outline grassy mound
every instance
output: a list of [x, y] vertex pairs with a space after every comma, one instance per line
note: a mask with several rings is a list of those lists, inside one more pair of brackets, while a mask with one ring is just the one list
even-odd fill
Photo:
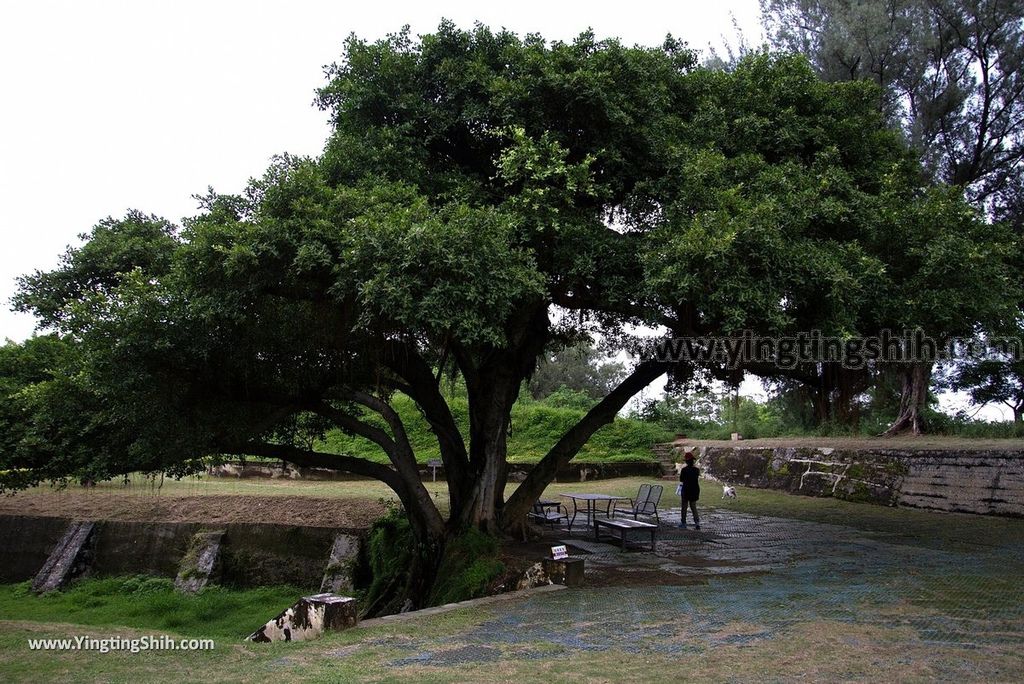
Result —
[[[543, 402], [522, 401], [513, 406], [511, 428], [508, 444], [509, 461], [513, 463], [533, 463], [539, 460], [562, 435], [587, 412], [582, 408], [554, 406]], [[637, 420], [617, 418], [614, 422], [601, 428], [581, 450], [575, 460], [590, 462], [611, 462], [650, 461], [654, 458], [650, 450], [653, 444], [670, 440], [672, 435], [662, 427]], [[412, 400], [402, 395], [396, 395], [392, 403], [404, 422], [417, 459], [421, 463], [440, 457], [436, 439]], [[335, 430], [330, 432], [318, 448], [334, 453], [347, 454], [383, 462], [387, 458], [378, 446], [367, 440]], [[468, 406], [465, 399], [448, 399], [454, 416], [464, 436], [469, 432]]]

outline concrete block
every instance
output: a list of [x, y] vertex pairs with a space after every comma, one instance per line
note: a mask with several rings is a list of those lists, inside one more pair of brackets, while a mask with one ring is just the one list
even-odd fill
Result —
[[288, 641], [300, 641], [318, 638], [324, 631], [335, 631], [354, 627], [358, 620], [356, 600], [350, 597], [340, 596], [330, 593], [322, 593], [303, 598], [250, 635], [247, 640], [255, 642]]
[[583, 586], [585, 563], [583, 558], [568, 558], [557, 560], [546, 558], [542, 561], [545, 574], [552, 583], [572, 587]]

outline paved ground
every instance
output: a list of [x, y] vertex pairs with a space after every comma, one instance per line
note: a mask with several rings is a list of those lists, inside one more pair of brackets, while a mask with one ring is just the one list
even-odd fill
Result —
[[[367, 640], [396, 654], [383, 663], [394, 675], [460, 666], [472, 666], [605, 654], [620, 659], [701, 658], [729, 646], [740, 680], [756, 662], [762, 675], [792, 676], [763, 663], [765, 653], [803, 651], [802, 672], [817, 673], [823, 659], [831, 676], [855, 679], [898, 673], [900, 677], [1015, 681], [1024, 673], [1020, 651], [1024, 639], [1024, 545], [965, 541], [955, 550], [908, 532], [866, 532], [850, 527], [718, 511], [705, 514], [702, 531], [676, 529], [678, 508], [664, 515], [656, 553], [628, 552], [561, 529], [551, 532], [552, 542], [564, 541], [587, 562], [587, 586], [482, 608], [482, 618], [442, 640], [407, 635], [375, 642], [370, 632]], [[952, 525], [963, 518], [947, 517]]]

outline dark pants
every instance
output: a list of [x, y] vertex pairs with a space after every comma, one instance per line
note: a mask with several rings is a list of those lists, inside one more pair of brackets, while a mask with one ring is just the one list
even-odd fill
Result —
[[694, 500], [690, 500], [682, 499], [681, 521], [684, 525], [687, 520], [687, 504], [692, 513], [694, 522], [694, 524], [699, 525], [700, 521], [696, 506], [698, 501]]

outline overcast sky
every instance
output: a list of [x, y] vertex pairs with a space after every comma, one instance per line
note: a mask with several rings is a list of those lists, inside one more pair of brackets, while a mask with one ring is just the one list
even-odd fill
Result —
[[409, 23], [414, 33], [430, 32], [445, 17], [466, 28], [476, 21], [522, 33], [539, 32], [547, 38], [569, 40], [590, 26], [599, 37], [615, 36], [630, 44], [657, 45], [669, 32], [701, 50], [735, 40], [734, 20], [752, 45], [762, 42], [756, 0], [592, 2], [377, 2], [373, 3], [224, 1], [60, 2], [38, 0], [6, 4], [0, 14], [0, 231], [0, 339], [21, 340], [33, 334], [33, 318], [8, 310], [17, 275], [54, 267], [62, 251], [99, 220], [134, 208], [176, 221], [197, 211], [193, 196], [211, 186], [222, 192], [238, 192], [250, 177], [260, 175], [273, 154], [317, 155], [328, 133], [325, 114], [311, 106], [315, 89], [324, 83], [323, 66], [339, 59], [343, 39], [350, 33], [374, 40]]
[[669, 32], [701, 48], [732, 34], [731, 17], [758, 36], [757, 0], [727, 0], [720, 2], [498, 2], [220, 2], [78, 2], [32, 1], [6, 4], [0, 15], [0, 223], [4, 245], [0, 259], [0, 338], [23, 339], [33, 333], [33, 319], [8, 311], [18, 274], [54, 267], [63, 249], [102, 218], [135, 208], [176, 221], [196, 211], [194, 196], [211, 185], [223, 193], [240, 190], [249, 177], [261, 175], [270, 157], [281, 152], [318, 155], [327, 136], [326, 115], [312, 106], [314, 90], [324, 83], [323, 66], [340, 58], [342, 40], [350, 33], [375, 39], [409, 24], [414, 33], [430, 32], [444, 16], [467, 28], [476, 21], [522, 33], [539, 32], [547, 38], [570, 39], [589, 26], [601, 37], [616, 36], [628, 43], [659, 44]]

